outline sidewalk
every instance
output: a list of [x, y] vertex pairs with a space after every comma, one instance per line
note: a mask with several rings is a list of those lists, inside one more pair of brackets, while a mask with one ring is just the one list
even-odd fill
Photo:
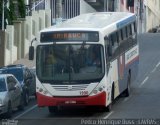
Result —
[[23, 58], [14, 62], [13, 64], [21, 64], [25, 65], [29, 68], [31, 68], [35, 66], [35, 61], [32, 61], [28, 59], [28, 55], [26, 55], [25, 58]]

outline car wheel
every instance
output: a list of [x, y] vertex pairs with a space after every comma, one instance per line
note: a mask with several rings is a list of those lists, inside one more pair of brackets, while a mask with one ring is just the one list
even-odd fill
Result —
[[23, 96], [21, 96], [20, 105], [18, 107], [19, 110], [24, 110], [24, 101]]
[[8, 104], [7, 113], [6, 111], [6, 116], [7, 118], [11, 118], [12, 116], [12, 105], [10, 101]]
[[26, 91], [24, 94], [24, 104], [27, 105], [28, 105], [29, 101], [29, 95]]
[[49, 106], [48, 109], [50, 113], [56, 113], [58, 111], [58, 107], [54, 106]]
[[112, 110], [112, 106], [114, 101], [114, 85], [112, 85], [111, 98], [111, 103], [106, 107], [106, 111], [109, 112]]

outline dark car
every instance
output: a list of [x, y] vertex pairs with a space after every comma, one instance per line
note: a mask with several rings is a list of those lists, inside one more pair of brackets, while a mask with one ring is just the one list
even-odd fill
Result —
[[36, 81], [34, 73], [31, 72], [27, 66], [20, 64], [16, 65], [9, 65], [1, 68], [0, 71], [1, 74], [13, 74], [17, 79], [20, 83], [23, 89], [23, 93], [24, 99], [25, 104], [27, 105], [29, 101], [29, 96], [34, 95], [35, 95], [36, 91]]

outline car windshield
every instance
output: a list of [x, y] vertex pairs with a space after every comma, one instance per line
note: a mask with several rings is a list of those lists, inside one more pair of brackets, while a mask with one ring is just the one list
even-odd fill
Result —
[[86, 44], [67, 45], [57, 44], [55, 45], [48, 45], [38, 46], [37, 49], [37, 61], [36, 65], [37, 69], [36, 71], [37, 75], [41, 82], [49, 82], [53, 84], [59, 83], [64, 84], [69, 84], [84, 83], [84, 81], [86, 81], [85, 83], [96, 82], [101, 80], [104, 74], [104, 65], [103, 48], [101, 45], [97, 44]]
[[5, 80], [3, 77], [0, 77], [0, 92], [2, 92], [6, 91], [6, 87]]

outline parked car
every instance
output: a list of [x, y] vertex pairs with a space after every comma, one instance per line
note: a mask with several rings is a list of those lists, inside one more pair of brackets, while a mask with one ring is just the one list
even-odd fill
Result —
[[24, 109], [24, 105], [23, 94], [22, 95], [23, 91], [22, 88], [19, 82], [18, 81], [13, 75], [9, 74], [0, 74], [0, 114], [6, 114], [7, 117], [11, 117], [12, 113], [12, 109], [17, 108], [21, 110]]
[[7, 74], [13, 74], [17, 79], [20, 83], [23, 89], [23, 96], [25, 104], [26, 105], [28, 105], [29, 101], [29, 96], [37, 94], [36, 93], [36, 79], [34, 73], [32, 73], [29, 69], [29, 68], [24, 65], [20, 64], [16, 65], [9, 65], [2, 68], [1, 67], [0, 73]]
[[36, 69], [37, 68], [33, 67], [29, 69], [36, 77]]

